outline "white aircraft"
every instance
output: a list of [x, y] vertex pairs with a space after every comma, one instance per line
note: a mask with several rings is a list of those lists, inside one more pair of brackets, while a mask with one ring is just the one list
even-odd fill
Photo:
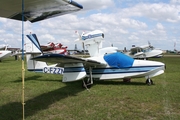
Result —
[[4, 59], [10, 56], [11, 55], [11, 51], [7, 50], [7, 46], [8, 47], [6, 44], [5, 46], [1, 46], [0, 49], [0, 61], [1, 63], [2, 59]]
[[8, 45], [0, 45], [0, 50], [4, 50], [7, 49]]
[[10, 57], [11, 53], [11, 51], [0, 50], [0, 61], [1, 63], [2, 59], [4, 59], [8, 57]]
[[155, 49], [154, 47], [150, 45], [150, 42], [148, 45], [144, 45], [139, 47], [135, 47], [133, 46], [130, 51], [131, 52], [126, 52], [124, 53], [134, 58], [143, 58], [144, 59], [153, 57], [160, 56], [162, 55], [163, 51], [159, 49]]
[[[87, 48], [90, 54], [90, 58], [80, 58], [72, 56], [61, 54], [50, 54], [42, 55], [36, 54], [41, 51], [39, 43], [36, 38], [34, 38], [32, 34], [26, 36], [31, 38], [32, 42], [26, 44], [27, 66], [28, 71], [56, 74], [63, 75], [62, 82], [70, 82], [79, 80], [83, 80], [83, 86], [87, 88], [93, 84], [93, 80], [108, 80], [117, 79], [117, 80], [121, 79], [134, 78], [143, 77], [147, 78], [146, 83], [150, 85], [154, 83], [151, 78], [164, 73], [165, 68], [165, 64], [160, 62], [151, 61], [145, 60], [136, 60], [128, 56], [117, 51], [117, 47], [108, 47], [102, 48], [102, 42], [104, 38], [104, 34], [101, 30], [97, 30], [81, 35], [78, 40], [79, 42], [83, 42]], [[48, 66], [46, 62], [51, 63], [56, 63]], [[88, 77], [87, 81], [84, 80], [85, 77]]]

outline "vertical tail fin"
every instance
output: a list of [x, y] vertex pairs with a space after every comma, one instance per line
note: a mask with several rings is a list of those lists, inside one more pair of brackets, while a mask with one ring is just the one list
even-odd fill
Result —
[[29, 34], [31, 35], [27, 35], [27, 36], [32, 43], [38, 48], [41, 53], [43, 53], [43, 51], [41, 49], [40, 44], [36, 35], [37, 34]]
[[42, 54], [42, 51], [38, 40], [36, 34], [31, 34], [26, 36], [28, 37], [30, 41], [27, 41], [25, 47], [26, 45], [26, 53], [27, 67], [28, 71], [43, 72], [43, 68], [47, 66], [48, 65], [44, 62], [43, 62], [32, 60], [30, 59], [32, 58], [41, 54]]

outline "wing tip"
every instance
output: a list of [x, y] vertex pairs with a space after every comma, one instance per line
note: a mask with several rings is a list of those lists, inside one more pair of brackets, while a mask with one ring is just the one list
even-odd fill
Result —
[[83, 6], [80, 4], [72, 0], [70, 0], [71, 2], [69, 3], [81, 9], [83, 9]]

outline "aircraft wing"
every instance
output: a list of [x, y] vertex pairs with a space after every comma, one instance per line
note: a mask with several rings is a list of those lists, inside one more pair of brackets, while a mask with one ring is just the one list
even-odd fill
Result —
[[86, 65], [87, 66], [93, 66], [100, 65], [104, 65], [106, 64], [93, 60], [92, 60], [81, 58], [76, 57], [62, 54], [47, 54], [45, 55], [39, 56], [32, 58], [34, 60], [46, 62], [52, 63], [56, 63], [60, 64], [60, 66], [65, 64], [74, 63], [82, 63]]
[[[77, 11], [83, 8], [83, 6], [77, 3], [72, 0], [24, 0], [24, 21], [36, 22], [42, 20], [57, 16], [61, 15], [66, 14]], [[20, 0], [0, 0], [0, 17], [3, 17], [18, 20], [22, 20], [22, 1]]]

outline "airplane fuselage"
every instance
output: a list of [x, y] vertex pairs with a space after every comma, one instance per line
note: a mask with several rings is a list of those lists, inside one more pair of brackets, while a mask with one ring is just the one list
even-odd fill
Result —
[[[99, 66], [92, 68], [92, 78], [98, 79], [101, 80], [120, 79], [127, 78], [139, 78], [144, 77], [148, 78], [149, 77], [153, 77], [158, 75], [164, 73], [165, 67], [165, 65], [164, 64], [160, 62], [140, 60], [134, 60], [133, 65], [130, 67], [122, 68], [112, 67], [108, 65], [104, 66]], [[83, 67], [72, 67], [64, 68], [64, 73], [75, 72], [86, 72], [88, 77], [90, 74], [90, 72], [88, 68], [87, 69], [82, 66]]]
[[[93, 84], [93, 79], [105, 80], [120, 79], [126, 79], [139, 77], [143, 77], [147, 78], [146, 83], [150, 84], [153, 83], [150, 78], [161, 74], [164, 73], [165, 68], [165, 64], [160, 62], [144, 60], [136, 60], [122, 53], [118, 52], [116, 47], [110, 47], [102, 48], [102, 40], [104, 39], [104, 35], [103, 32], [99, 31], [96, 31], [85, 34], [83, 34], [80, 38], [79, 36], [79, 41], [83, 43], [87, 48], [90, 54], [90, 58], [80, 58], [68, 55], [58, 54], [35, 55], [31, 55], [27, 57], [28, 69], [29, 71], [33, 71], [46, 73], [57, 74], [63, 75], [62, 82], [70, 82], [79, 80], [83, 80], [83, 83], [86, 88], [89, 84]], [[55, 63], [57, 63], [56, 64], [52, 66], [48, 66], [45, 62]], [[88, 77], [88, 81], [84, 82], [84, 77]], [[31, 41], [34, 43], [34, 40]]]

